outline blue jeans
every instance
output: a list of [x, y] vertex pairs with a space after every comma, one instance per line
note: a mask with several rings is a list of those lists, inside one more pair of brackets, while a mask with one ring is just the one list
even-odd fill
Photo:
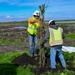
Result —
[[28, 39], [29, 47], [30, 55], [33, 56], [35, 54], [37, 54], [37, 35], [32, 35], [28, 33]]
[[54, 68], [56, 68], [56, 52], [58, 52], [58, 56], [63, 67], [66, 67], [66, 63], [62, 53], [62, 46], [54, 46], [56, 47], [51, 47], [50, 51], [50, 55], [51, 65], [52, 70]]

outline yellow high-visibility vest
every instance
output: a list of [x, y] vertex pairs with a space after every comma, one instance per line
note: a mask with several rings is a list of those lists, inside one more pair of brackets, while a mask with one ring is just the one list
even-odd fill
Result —
[[[30, 34], [34, 35], [32, 34], [36, 35], [38, 31], [39, 23], [37, 22], [33, 24], [32, 24], [28, 22], [28, 28], [27, 30]], [[33, 20], [36, 20], [34, 19], [36, 18], [32, 17]]]
[[63, 44], [62, 33], [63, 29], [59, 27], [57, 30], [53, 29], [54, 28], [49, 28], [50, 33], [49, 42], [50, 46], [61, 45]]

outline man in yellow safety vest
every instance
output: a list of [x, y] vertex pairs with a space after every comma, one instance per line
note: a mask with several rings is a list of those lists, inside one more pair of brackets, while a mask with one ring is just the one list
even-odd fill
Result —
[[28, 34], [28, 39], [29, 45], [30, 55], [32, 56], [36, 56], [37, 54], [37, 37], [38, 29], [41, 25], [40, 21], [39, 18], [40, 20], [40, 15], [39, 11], [36, 10], [33, 14], [33, 17], [29, 18], [28, 21], [28, 30], [27, 28]]
[[50, 57], [51, 65], [50, 65], [52, 69], [56, 69], [56, 52], [58, 52], [58, 56], [62, 65], [63, 68], [66, 68], [66, 63], [62, 53], [62, 50], [63, 40], [65, 37], [63, 30], [61, 27], [59, 27], [56, 25], [54, 20], [50, 20], [48, 24], [49, 24], [49, 28], [46, 32], [44, 39], [43, 38], [41, 46], [44, 47], [44, 43], [46, 43], [47, 39], [49, 39], [50, 49]]

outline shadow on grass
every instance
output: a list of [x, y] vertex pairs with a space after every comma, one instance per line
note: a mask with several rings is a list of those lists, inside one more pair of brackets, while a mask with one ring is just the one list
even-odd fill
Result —
[[17, 75], [17, 68], [14, 64], [10, 64], [6, 63], [7, 64], [0, 64], [0, 75]]

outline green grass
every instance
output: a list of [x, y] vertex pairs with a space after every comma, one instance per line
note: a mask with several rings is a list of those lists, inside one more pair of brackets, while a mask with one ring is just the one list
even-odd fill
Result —
[[[27, 54], [30, 55], [29, 53], [30, 52], [26, 50], [26, 51], [21, 52], [17, 52], [3, 53], [0, 54], [0, 75], [36, 75], [33, 73], [33, 69], [36, 69], [32, 67], [34, 66], [29, 65], [24, 67], [20, 66], [18, 66], [18, 67], [11, 63], [12, 61], [13, 60], [17, 57], [24, 53], [28, 53]], [[12, 43], [19, 45], [23, 46], [22, 45], [23, 42], [19, 39], [15, 39], [15, 41], [13, 41], [9, 39], [0, 39], [0, 45], [4, 44], [5, 45], [12, 45]], [[27, 21], [24, 21], [20, 22], [1, 22], [0, 25], [3, 25], [1, 26], [6, 25], [27, 25]], [[54, 74], [55, 75], [75, 75], [75, 72], [73, 71], [72, 71], [65, 69], [64, 72], [60, 72], [60, 70]], [[75, 53], [72, 53], [70, 54], [66, 52], [65, 54], [63, 51], [63, 54], [66, 60], [70, 61], [71, 58], [72, 60], [73, 56], [75, 58]], [[67, 34], [66, 36], [66, 39], [73, 40], [71, 39], [75, 39], [75, 33], [71, 34]], [[58, 25], [62, 25], [75, 24], [75, 23], [57, 23]], [[53, 75], [51, 72], [44, 72], [46, 73], [42, 73], [41, 75]], [[75, 68], [75, 60], [74, 58], [71, 63]], [[45, 53], [49, 55], [51, 53], [49, 51], [45, 50]]]
[[0, 22], [0, 25], [27, 25], [27, 21], [21, 21], [17, 22], [19, 21], [16, 21], [12, 22]]
[[17, 75], [35, 75], [32, 71], [32, 69], [30, 65], [28, 65], [28, 66], [24, 68], [20, 66], [18, 67], [17, 71]]
[[0, 56], [0, 64], [3, 63], [1, 64], [7, 63], [11, 63], [12, 60], [15, 59], [15, 58], [25, 52], [11, 52], [9, 53], [1, 53]]
[[13, 42], [9, 39], [5, 39], [7, 40], [0, 39], [0, 46], [2, 44], [9, 45]]
[[73, 40], [75, 39], [75, 33], [70, 33], [72, 34], [66, 34], [66, 39]]
[[3, 63], [1, 64], [7, 63], [11, 63], [11, 61], [15, 59], [17, 57], [24, 53], [28, 54], [29, 56], [30, 54], [28, 50], [24, 50], [26, 51], [19, 52], [15, 52], [3, 53], [0, 54], [0, 64]]
[[13, 43], [18, 45], [22, 45], [24, 43], [20, 40], [22, 39], [16, 39], [13, 41], [10, 39], [0, 39], [0, 45], [3, 45], [1, 44], [5, 45], [9, 45], [13, 44]]
[[17, 67], [10, 62], [18, 56], [22, 54], [24, 52], [16, 52], [14, 53], [5, 53], [7, 54], [4, 53], [0, 54], [0, 75], [17, 75]]
[[[15, 39], [13, 42], [12, 40], [8, 38], [9, 39], [0, 39], [0, 46], [2, 44], [6, 45], [10, 45], [10, 44], [14, 43], [18, 45], [22, 44], [24, 43], [20, 40], [22, 39]], [[70, 40], [74, 40], [75, 38], [75, 33], [70, 33], [72, 34], [66, 34], [66, 39]]]
[[[29, 66], [26, 68], [24, 68], [21, 66], [18, 67], [11, 63], [12, 61], [13, 60], [17, 57], [24, 53], [27, 53], [29, 56], [29, 51], [27, 49], [26, 51], [20, 52], [15, 52], [5, 53], [1, 53], [0, 56], [0, 75], [30, 75], [34, 75], [34, 73], [32, 73]], [[26, 74], [26, 73], [27, 73], [28, 74]]]
[[[27, 53], [29, 56], [29, 53], [27, 49], [26, 51], [22, 52], [18, 52], [4, 53], [0, 54], [0, 75], [35, 75], [33, 71], [33, 70], [36, 68], [30, 65], [22, 67], [23, 66], [18, 66], [18, 67], [11, 63], [12, 60], [16, 58], [16, 57], [22, 55], [20, 54]], [[74, 75], [75, 73], [74, 71], [72, 71], [65, 69], [67, 70], [64, 70], [61, 74], [60, 70], [53, 74], [56, 75]], [[71, 58], [74, 57], [75, 53], [70, 54], [68, 53], [64, 53], [64, 57], [67, 57], [65, 59], [69, 61], [70, 61]], [[39, 75], [54, 75], [50, 72], [45, 72], [41, 74]], [[73, 62], [72, 60], [73, 64], [74, 66], [75, 64], [74, 63], [75, 61]]]

